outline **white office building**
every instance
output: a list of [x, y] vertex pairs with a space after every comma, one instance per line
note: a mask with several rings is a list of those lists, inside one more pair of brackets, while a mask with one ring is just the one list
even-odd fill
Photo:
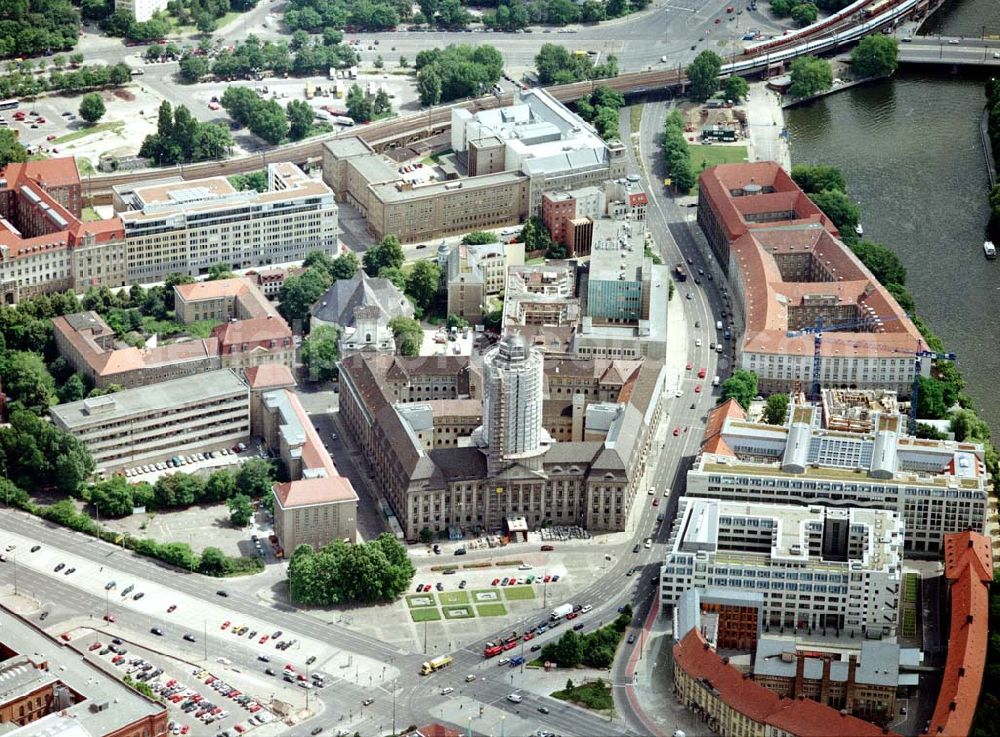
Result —
[[150, 20], [155, 13], [166, 9], [167, 5], [167, 0], [114, 0], [115, 11], [123, 11], [132, 14], [138, 22], [144, 22]]
[[849, 432], [821, 427], [819, 408], [812, 406], [791, 406], [785, 427], [747, 422], [745, 413], [732, 401], [717, 407], [710, 416], [702, 448], [687, 476], [686, 495], [748, 502], [813, 504], [891, 510], [902, 518], [906, 527], [906, 551], [913, 555], [940, 555], [945, 534], [969, 530], [983, 534], [989, 514], [991, 483], [985, 464], [984, 449], [980, 443], [919, 439], [907, 434], [905, 416], [874, 413], [869, 432]]
[[661, 575], [661, 602], [673, 607], [684, 592], [692, 588], [720, 587], [764, 594], [764, 621], [771, 627], [827, 629], [872, 637], [896, 635], [904, 530], [899, 515], [889, 511], [737, 502], [681, 497]]
[[321, 181], [310, 178], [292, 163], [283, 162], [267, 165], [268, 188], [266, 192], [238, 191], [223, 176], [191, 181], [179, 177], [138, 185], [123, 185], [114, 188], [114, 207], [125, 228], [127, 268], [127, 283], [155, 282], [174, 272], [195, 276], [205, 275], [212, 265], [224, 264], [234, 269], [246, 269], [303, 260], [309, 252], [319, 250], [335, 256], [337, 247], [337, 209], [333, 192]]

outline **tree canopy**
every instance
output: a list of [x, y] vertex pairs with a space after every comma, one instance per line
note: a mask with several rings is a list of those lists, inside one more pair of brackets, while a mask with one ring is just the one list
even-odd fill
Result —
[[810, 199], [827, 215], [840, 232], [845, 241], [852, 242], [856, 240], [855, 229], [860, 220], [860, 211], [845, 192], [834, 190], [826, 190], [821, 192], [809, 195]]
[[847, 185], [843, 174], [838, 168], [826, 165], [807, 165], [799, 164], [792, 167], [791, 177], [801, 189], [809, 195], [827, 190], [833, 190], [847, 192]]
[[5, 3], [0, 14], [0, 58], [28, 57], [71, 49], [76, 45], [81, 26], [80, 14], [69, 0], [12, 0]]
[[832, 86], [833, 75], [832, 68], [829, 61], [813, 56], [802, 56], [793, 61], [790, 68], [791, 85], [788, 92], [795, 97], [807, 97], [826, 90]]
[[[503, 70], [503, 58], [497, 49], [488, 45], [473, 46], [461, 44], [450, 45], [443, 49], [435, 48], [422, 50], [417, 55], [415, 65], [418, 77], [418, 90], [422, 105], [431, 105], [484, 94], [499, 80]], [[435, 79], [440, 81], [440, 91], [438, 99], [433, 99], [436, 85]], [[427, 75], [431, 76], [430, 82], [421, 83], [421, 78]]]
[[405, 292], [413, 301], [416, 307], [422, 311], [426, 311], [430, 307], [437, 295], [441, 273], [441, 269], [434, 261], [420, 260], [414, 264], [406, 278]]
[[193, 118], [187, 108], [182, 105], [174, 109], [165, 99], [161, 104], [158, 113], [157, 132], [149, 135], [144, 139], [139, 152], [140, 156], [151, 158], [157, 165], [162, 165], [221, 158], [227, 154], [233, 143], [229, 130], [226, 126], [214, 123], [202, 123]]
[[606, 140], [617, 139], [619, 135], [618, 123], [619, 117], [619, 111], [625, 104], [624, 95], [604, 85], [595, 88], [591, 94], [577, 101], [576, 106], [578, 114], [587, 121], [593, 123], [601, 137]]
[[397, 353], [404, 356], [418, 356], [423, 340], [423, 331], [419, 322], [414, 319], [402, 316], [398, 316], [389, 322], [389, 327], [393, 333]]
[[544, 43], [535, 57], [535, 65], [538, 76], [539, 83], [545, 85], [614, 77], [618, 75], [617, 57], [609, 54], [601, 64], [595, 65], [592, 58], [587, 54], [571, 53], [566, 47], [551, 43]]
[[704, 101], [711, 97], [719, 88], [719, 76], [721, 71], [722, 61], [721, 57], [713, 51], [705, 50], [698, 54], [686, 70], [689, 81], [688, 94], [694, 101]]
[[684, 131], [685, 123], [682, 113], [675, 109], [668, 114], [665, 124], [662, 149], [667, 172], [672, 181], [673, 186], [680, 192], [686, 193], [694, 186], [696, 179], [691, 167], [690, 154]]
[[305, 273], [288, 277], [282, 285], [279, 291], [279, 298], [278, 311], [289, 323], [300, 323], [307, 320], [312, 306], [330, 286], [332, 281], [327, 271], [318, 267], [308, 268]]
[[350, 545], [338, 540], [317, 551], [307, 544], [297, 547], [289, 560], [288, 579], [291, 598], [298, 604], [328, 606], [337, 604], [390, 602], [394, 600], [409, 588], [415, 569], [408, 557], [406, 549], [389, 534], [383, 534], [371, 542]]
[[735, 399], [744, 410], [748, 410], [752, 401], [757, 395], [757, 375], [753, 372], [738, 368], [722, 385], [720, 402], [730, 399]]
[[392, 235], [387, 235], [377, 244], [370, 247], [366, 250], [362, 259], [363, 268], [369, 276], [378, 276], [382, 268], [401, 268], [404, 262], [404, 254], [398, 238]]
[[313, 328], [306, 340], [303, 341], [300, 351], [300, 357], [308, 373], [309, 379], [315, 381], [326, 381], [336, 377], [338, 354], [337, 341], [338, 337], [336, 328], [324, 325]]
[[11, 163], [22, 163], [27, 161], [28, 157], [26, 148], [19, 142], [15, 132], [9, 128], [0, 128], [0, 169]]
[[898, 40], [891, 36], [883, 34], [873, 34], [863, 38], [853, 50], [851, 56], [852, 69], [857, 77], [870, 77], [885, 76], [893, 73], [898, 65]]
[[227, 506], [230, 512], [230, 520], [234, 527], [244, 527], [249, 523], [253, 516], [253, 509], [250, 497], [244, 494], [238, 494], [227, 500]]
[[726, 80], [723, 86], [724, 94], [727, 100], [738, 102], [746, 98], [749, 93], [749, 84], [743, 77], [735, 75], [731, 75]]
[[106, 107], [100, 94], [95, 92], [84, 95], [79, 106], [79, 116], [87, 122], [92, 124], [97, 122], [106, 113]]
[[787, 394], [780, 393], [776, 393], [769, 396], [765, 406], [764, 417], [767, 424], [776, 425], [783, 425], [785, 421], [790, 398]]

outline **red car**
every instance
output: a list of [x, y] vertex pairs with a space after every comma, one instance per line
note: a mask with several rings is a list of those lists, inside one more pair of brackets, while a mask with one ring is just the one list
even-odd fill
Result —
[[40, 124], [44, 124], [46, 121], [44, 117], [39, 117], [36, 119], [36, 123]]
[[578, 612], [571, 612], [567, 614], [565, 618], [568, 620], [574, 619], [578, 616]]
[[426, 584], [424, 587], [424, 593], [432, 591], [432, 587], [430, 584]]
[[223, 622], [221, 626], [220, 627], [221, 630], [225, 630], [230, 626], [231, 622], [228, 620], [224, 622]]
[[721, 23], [721, 19], [720, 18], [716, 18], [714, 21], [714, 24], [719, 24]]
[[652, 506], [657, 507], [659, 506], [659, 499], [657, 498], [655, 498], [652, 503]]
[[89, 646], [88, 650], [90, 651], [94, 651], [100, 649], [103, 645], [99, 642], [95, 642]]
[[500, 579], [498, 578], [494, 578], [491, 583], [491, 586], [497, 586], [500, 581]]
[[706, 377], [706, 368], [703, 367], [699, 369], [697, 376], [702, 379]]
[[189, 725], [184, 725], [181, 729], [180, 734], [182, 735], [186, 735], [189, 733], [190, 729]]
[[693, 364], [689, 362], [686, 365], [686, 370], [690, 371], [693, 367]]
[[103, 618], [106, 621], [110, 623], [114, 623], [116, 620], [115, 615], [111, 614], [105, 614]]
[[695, 386], [695, 393], [700, 393], [702, 389], [701, 383]]
[[263, 644], [269, 639], [269, 635], [268, 634], [264, 634], [258, 639], [259, 644]]
[[295, 668], [290, 664], [286, 664], [283, 669], [287, 672], [295, 672]]
[[234, 728], [236, 732], [241, 734], [245, 731], [245, 727], [241, 724], [235, 724]]
[[545, 583], [547, 583], [551, 581], [551, 575], [548, 575], [548, 574], [544, 576], [543, 581]]
[[118, 655], [113, 658], [111, 662], [115, 665], [119, 665], [123, 662], [125, 661], [125, 657], [122, 655]]
[[176, 605], [172, 605], [168, 607], [167, 612], [167, 613], [171, 613], [176, 610], [177, 606]]
[[526, 632], [523, 637], [523, 641], [528, 641], [532, 640], [535, 636], [535, 632]]
[[56, 139], [58, 137], [54, 134], [49, 134], [46, 138], [47, 141], [52, 141]]
[[680, 428], [675, 428], [673, 431], [673, 436], [679, 436], [680, 432]]
[[510, 641], [512, 642], [507, 642], [502, 645], [502, 649], [505, 651], [508, 651], [512, 649], [517, 645], [516, 641]]
[[254, 702], [248, 709], [251, 713], [255, 713], [261, 709], [261, 706], [255, 703]]

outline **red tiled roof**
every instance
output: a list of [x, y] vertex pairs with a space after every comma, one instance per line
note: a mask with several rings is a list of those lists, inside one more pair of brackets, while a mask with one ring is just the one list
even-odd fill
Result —
[[214, 328], [213, 333], [219, 340], [221, 349], [226, 352], [227, 347], [240, 344], [251, 344], [290, 338], [292, 334], [290, 329], [283, 319], [277, 317], [273, 318], [260, 318], [231, 322], [219, 325]]
[[26, 177], [41, 183], [47, 187], [59, 187], [68, 186], [81, 183], [75, 157], [58, 157], [58, 158], [30, 161], [20, 165]]
[[251, 389], [280, 388], [295, 386], [296, 382], [288, 366], [282, 363], [266, 363], [258, 366], [245, 369], [244, 372]]
[[286, 509], [290, 507], [306, 506], [333, 502], [357, 500], [357, 495], [349, 479], [339, 476], [329, 478], [311, 478], [275, 484], [274, 489], [282, 507]]
[[675, 665], [690, 677], [700, 680], [725, 705], [755, 722], [769, 725], [795, 737], [900, 737], [853, 716], [842, 714], [836, 709], [808, 699], [783, 699], [770, 690], [754, 681], [724, 661], [708, 644], [697, 628], [689, 631], [681, 641], [674, 646]]
[[989, 587], [993, 575], [990, 538], [966, 530], [966, 532], [945, 534], [945, 576], [950, 583], [950, 624], [947, 657], [938, 697], [927, 734], [944, 737], [966, 737], [970, 732], [981, 689], [988, 643]]
[[732, 418], [736, 420], [744, 420], [748, 417], [745, 412], [735, 399], [729, 399], [713, 409], [708, 414], [701, 448], [702, 452], [734, 455], [731, 449], [723, 438], [721, 433], [727, 419]]

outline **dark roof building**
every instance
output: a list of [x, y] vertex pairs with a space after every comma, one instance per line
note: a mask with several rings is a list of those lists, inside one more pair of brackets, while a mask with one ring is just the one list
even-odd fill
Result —
[[388, 279], [368, 277], [362, 269], [358, 269], [352, 278], [337, 280], [319, 299], [311, 308], [311, 325], [316, 326], [328, 326], [336, 328], [340, 334], [340, 355], [360, 350], [371, 349], [391, 353], [395, 352], [394, 338], [388, 323], [396, 317], [413, 317], [413, 306], [403, 293]]

